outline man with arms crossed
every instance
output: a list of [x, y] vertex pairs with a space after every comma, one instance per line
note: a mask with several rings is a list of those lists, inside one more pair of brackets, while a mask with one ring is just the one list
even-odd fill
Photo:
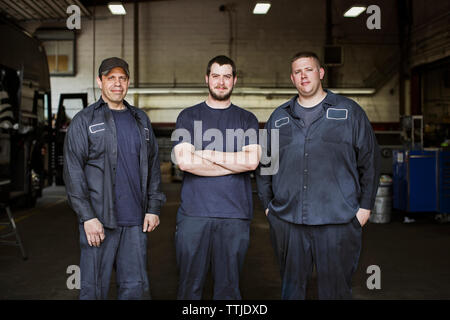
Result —
[[[205, 79], [209, 89], [209, 94], [206, 101], [182, 111], [177, 118], [176, 134], [183, 137], [183, 141], [176, 140], [174, 150], [177, 163], [184, 174], [181, 196], [181, 204], [177, 213], [176, 242], [176, 253], [179, 270], [178, 299], [201, 299], [205, 280], [210, 264], [214, 283], [214, 299], [241, 299], [239, 287], [239, 278], [249, 243], [249, 227], [253, 212], [251, 183], [249, 172], [254, 170], [259, 162], [260, 148], [257, 143], [258, 121], [253, 114], [232, 104], [230, 99], [233, 88], [237, 80], [235, 63], [226, 56], [217, 56], [208, 63]], [[213, 144], [215, 150], [211, 150]]]
[[378, 147], [372, 128], [364, 111], [355, 101], [323, 89], [321, 84], [324, 74], [317, 55], [311, 52], [302, 52], [295, 55], [291, 62], [291, 79], [299, 94], [276, 109], [266, 124], [266, 130], [279, 130], [279, 148], [267, 144], [267, 151], [273, 160], [278, 157], [279, 163], [278, 173], [263, 175], [261, 166], [257, 175], [258, 194], [262, 202], [269, 221], [272, 241], [279, 263], [282, 279], [282, 299], [305, 299], [307, 281], [316, 265], [319, 299], [351, 299], [351, 278], [357, 267], [361, 246], [361, 229], [368, 220], [374, 203], [378, 185], [380, 156]]
[[124, 99], [129, 85], [129, 75], [128, 64], [122, 59], [114, 57], [103, 60], [100, 66], [97, 82], [102, 93], [99, 100], [78, 113], [73, 119], [68, 130], [64, 147], [64, 176], [69, 203], [78, 216], [80, 237], [81, 255], [80, 265], [81, 277], [80, 299], [107, 299], [111, 274], [114, 265], [116, 273], [119, 299], [134, 299], [149, 298], [149, 286], [147, 274], [147, 232], [153, 231], [159, 224], [160, 208], [166, 198], [160, 190], [160, 169], [158, 155], [158, 146], [148, 116], [141, 110], [128, 104]]

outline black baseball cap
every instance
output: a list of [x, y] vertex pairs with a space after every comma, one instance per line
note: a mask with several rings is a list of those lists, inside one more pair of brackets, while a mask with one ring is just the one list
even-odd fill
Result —
[[101, 64], [98, 71], [99, 79], [103, 75], [107, 75], [110, 71], [111, 70], [116, 67], [119, 67], [123, 69], [129, 78], [130, 72], [129, 74], [129, 70], [128, 63], [124, 60], [120, 58], [116, 57], [109, 57], [111, 58], [104, 59]]

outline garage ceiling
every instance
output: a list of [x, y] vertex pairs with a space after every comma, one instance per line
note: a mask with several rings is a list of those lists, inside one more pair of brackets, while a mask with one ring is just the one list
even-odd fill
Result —
[[36, 20], [40, 21], [49, 20], [67, 19], [68, 15], [66, 11], [68, 6], [74, 4], [80, 7], [81, 15], [84, 16], [90, 17], [91, 13], [79, 0], [18, 0], [14, 1], [6, 0], [0, 0], [0, 14], [5, 16], [10, 19], [19, 22]]
[[[85, 17], [91, 17], [92, 7], [97, 6], [105, 5], [115, 0], [17, 0], [13, 1], [7, 0], [0, 0], [0, 15], [17, 22], [34, 21], [43, 21], [67, 19], [68, 15], [66, 11], [68, 6], [75, 4], [80, 7], [81, 15]], [[121, 0], [122, 3], [142, 2], [161, 1], [167, 1], [165, 0]]]

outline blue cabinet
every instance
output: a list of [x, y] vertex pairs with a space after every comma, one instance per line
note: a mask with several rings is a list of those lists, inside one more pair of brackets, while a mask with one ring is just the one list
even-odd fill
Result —
[[439, 210], [438, 202], [439, 163], [438, 165], [439, 154], [438, 150], [429, 151], [427, 150], [394, 150], [393, 157], [393, 205], [395, 209], [410, 212], [431, 212]]
[[438, 192], [438, 211], [442, 213], [450, 213], [450, 151], [439, 151], [439, 159]]

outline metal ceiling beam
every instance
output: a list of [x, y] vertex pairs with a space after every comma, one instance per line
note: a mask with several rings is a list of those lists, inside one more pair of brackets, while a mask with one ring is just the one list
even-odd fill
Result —
[[64, 1], [62, 3], [61, 1], [49, 0], [52, 1], [53, 7], [54, 5], [55, 10], [57, 10], [61, 16], [67, 17], [67, 6]]
[[[109, 2], [114, 2], [114, 0], [81, 0], [81, 2], [86, 8], [92, 6], [104, 6], [108, 5]], [[130, 4], [138, 2], [138, 3], [143, 2], [156, 2], [169, 1], [173, 1], [171, 0], [121, 0], [118, 2], [121, 2], [123, 4]]]
[[[6, 7], [10, 8], [10, 10], [15, 12], [20, 16], [24, 18], [25, 19], [17, 19], [20, 20], [33, 19], [29, 14], [25, 12], [13, 2], [3, 0], [2, 2]], [[14, 18], [17, 18], [16, 15], [13, 15]]]
[[71, 5], [77, 5], [80, 9], [81, 15], [90, 18], [92, 17], [92, 12], [85, 6], [86, 1], [76, 0], [17, 0], [13, 1], [5, 0], [0, 0], [0, 11], [11, 19], [17, 21], [22, 21], [39, 20], [43, 21], [48, 20], [59, 20], [68, 18], [67, 8]]
[[3, 14], [9, 18], [11, 19], [18, 20], [17, 15], [20, 15], [21, 17], [25, 18], [25, 17], [16, 11], [15, 11], [12, 9], [6, 4], [1, 0], [0, 0], [1, 12]]
[[17, 1], [16, 0], [13, 4], [17, 6], [21, 10], [30, 16], [34, 19], [39, 19], [40, 15], [32, 8], [25, 2], [21, 0]]
[[48, 10], [52, 12], [51, 15], [54, 19], [55, 18], [59, 17], [59, 13], [45, 0], [41, 0], [44, 5], [45, 3], [45, 6]]
[[65, 0], [67, 4], [68, 3], [72, 4], [74, 1], [76, 5], [80, 7], [81, 11], [88, 17], [91, 17], [92, 14], [91, 13], [79, 0]]
[[25, 3], [36, 12], [40, 15], [40, 19], [52, 18], [51, 17], [51, 16], [37, 4], [33, 1], [29, 0], [21, 0]]
[[50, 5], [49, 6], [57, 13], [57, 16], [55, 17], [62, 18], [66, 18], [67, 14], [66, 12], [66, 8], [62, 9], [60, 5], [61, 5], [61, 2], [53, 0], [41, 0]]

